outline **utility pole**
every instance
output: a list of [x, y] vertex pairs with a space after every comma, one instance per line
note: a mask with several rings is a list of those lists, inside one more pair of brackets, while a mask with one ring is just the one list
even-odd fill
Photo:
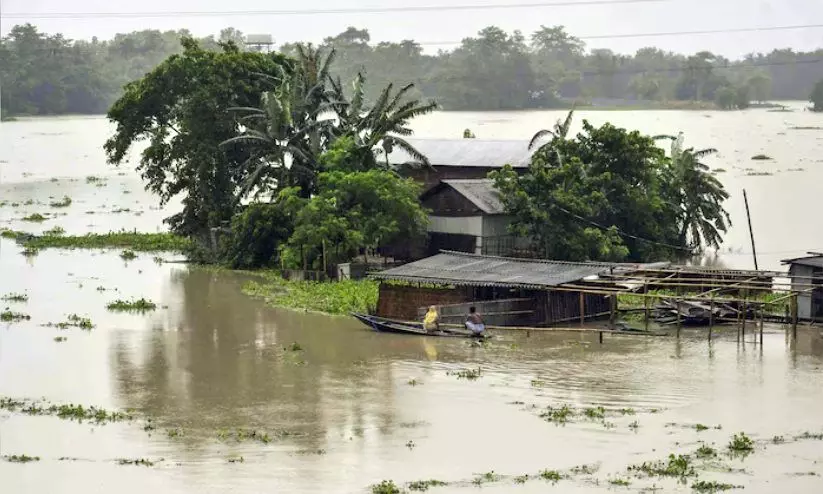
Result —
[[753, 258], [754, 262], [754, 267], [757, 272], [758, 269], [757, 256], [756, 252], [755, 243], [752, 227], [750, 212], [747, 198], [747, 194], [745, 189], [743, 189], [743, 194], [748, 224], [750, 236], [752, 251]]

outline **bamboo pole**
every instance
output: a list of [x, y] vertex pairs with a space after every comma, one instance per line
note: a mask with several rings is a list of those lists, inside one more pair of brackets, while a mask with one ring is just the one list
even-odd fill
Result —
[[680, 311], [681, 303], [679, 299], [677, 302], [676, 308], [677, 316], [677, 324], [676, 335], [678, 339], [680, 338], [681, 326], [681, 315]]
[[797, 337], [798, 315], [799, 310], [798, 305], [798, 296], [795, 294], [792, 299], [792, 330], [793, 338], [796, 339]]
[[764, 327], [764, 307], [761, 307], [760, 313], [760, 317], [759, 338], [759, 342], [762, 348], [763, 343]]
[[580, 315], [580, 324], [582, 327], [585, 323], [585, 296], [584, 292], [581, 291], [579, 295]]

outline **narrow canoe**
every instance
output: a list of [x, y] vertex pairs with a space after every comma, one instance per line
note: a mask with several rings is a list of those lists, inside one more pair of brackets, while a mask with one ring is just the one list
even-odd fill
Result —
[[488, 335], [480, 336], [475, 335], [467, 330], [451, 329], [438, 331], [431, 333], [424, 330], [422, 323], [416, 323], [393, 320], [365, 314], [354, 313], [351, 315], [376, 331], [381, 332], [416, 335], [441, 337], [480, 338], [490, 337]]

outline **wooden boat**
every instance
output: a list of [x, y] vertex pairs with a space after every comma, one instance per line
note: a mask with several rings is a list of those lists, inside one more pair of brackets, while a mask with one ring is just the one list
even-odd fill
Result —
[[476, 335], [469, 330], [449, 329], [444, 329], [430, 333], [424, 330], [422, 323], [398, 321], [371, 315], [355, 313], [351, 315], [376, 331], [381, 332], [416, 335], [440, 337], [482, 338], [489, 338], [488, 333], [481, 336]]

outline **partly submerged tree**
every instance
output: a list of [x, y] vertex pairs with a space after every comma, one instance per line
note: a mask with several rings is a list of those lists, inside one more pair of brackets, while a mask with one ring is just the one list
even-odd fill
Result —
[[823, 112], [823, 79], [821, 79], [815, 86], [810, 96], [810, 101], [813, 105], [811, 109], [816, 112]]
[[684, 137], [681, 132], [677, 137], [669, 136], [660, 136], [671, 140], [671, 158], [668, 182], [673, 194], [673, 198], [679, 209], [677, 221], [679, 230], [679, 243], [700, 252], [704, 247], [719, 248], [722, 241], [722, 236], [731, 224], [730, 216], [723, 206], [724, 201], [729, 198], [729, 194], [717, 178], [711, 174], [709, 167], [700, 161], [704, 158], [714, 154], [718, 151], [712, 148], [697, 150], [683, 147]]
[[259, 74], [277, 77], [292, 70], [290, 62], [283, 55], [242, 52], [232, 43], [224, 44], [221, 52], [205, 51], [192, 38], [183, 38], [183, 54], [171, 56], [142, 78], [127, 85], [124, 94], [109, 110], [108, 117], [116, 126], [114, 135], [104, 145], [109, 163], [120, 164], [126, 162], [129, 149], [139, 141], [148, 141], [148, 145], [142, 150], [137, 168], [146, 183], [146, 188], [159, 196], [162, 204], [182, 195], [183, 210], [166, 220], [176, 233], [205, 238], [210, 228], [224, 225], [232, 219], [239, 192], [253, 171], [247, 166], [250, 156], [249, 150], [240, 147], [222, 148], [217, 144], [236, 136], [239, 128], [236, 119], [227, 109], [234, 106], [260, 107], [261, 97], [268, 88], [267, 83]]

